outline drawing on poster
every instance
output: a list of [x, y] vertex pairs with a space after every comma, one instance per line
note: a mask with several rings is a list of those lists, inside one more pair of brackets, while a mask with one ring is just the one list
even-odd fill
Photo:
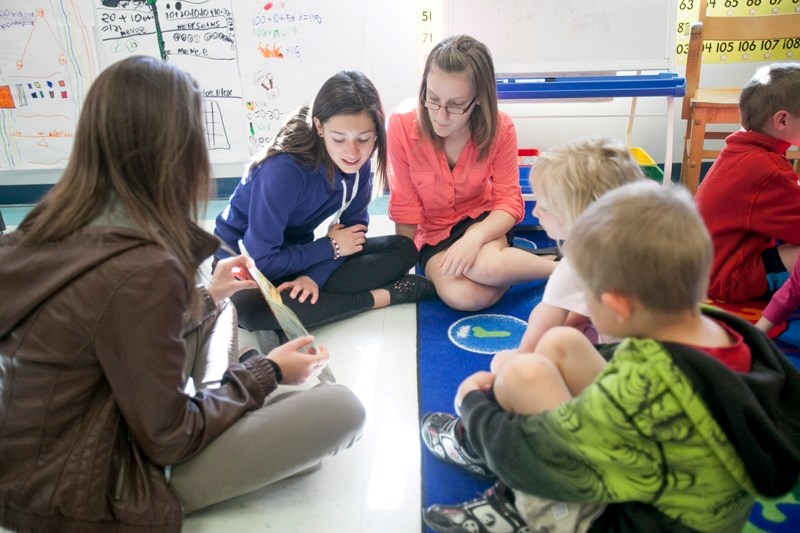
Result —
[[275, 86], [273, 73], [261, 70], [254, 75], [253, 80], [254, 84], [260, 85], [266, 92], [265, 95], [267, 99], [272, 99], [277, 98], [280, 94], [279, 88]]
[[98, 36], [101, 45], [104, 62], [109, 64], [134, 54], [144, 54], [161, 57], [187, 71], [198, 81], [204, 96], [204, 121], [211, 159], [213, 163], [246, 161], [250, 154], [245, 132], [242, 127], [230, 128], [228, 123], [241, 124], [244, 119], [241, 103], [242, 99], [236, 34], [230, 0], [198, 0], [191, 2], [167, 2], [148, 0], [97, 0]]
[[28, 46], [34, 33], [37, 29], [37, 24], [40, 28], [43, 23], [46, 26], [49, 33], [52, 38], [52, 42], [57, 46], [60, 52], [56, 61], [61, 65], [65, 65], [67, 61], [65, 53], [58, 36], [57, 36], [48, 20], [45, 17], [45, 12], [43, 8], [35, 8], [35, 17], [32, 26], [21, 55], [16, 62], [16, 68], [21, 71], [25, 66], [26, 53], [28, 49]]
[[[250, 153], [256, 153], [271, 142], [288, 115], [300, 106], [309, 103], [322, 83], [337, 71], [342, 69], [363, 70], [367, 48], [364, 40], [366, 19], [360, 2], [326, 3], [313, 0], [290, 0], [278, 1], [250, 0], [236, 5], [235, 18], [240, 56], [239, 66], [242, 75], [243, 107], [246, 121], [243, 127], [247, 134]], [[336, 28], [348, 28], [343, 33]]]
[[206, 133], [207, 146], [209, 150], [230, 149], [230, 143], [227, 136], [223, 116], [218, 102], [206, 99], [204, 102], [204, 122]]
[[97, 72], [94, 42], [90, 30], [93, 18], [91, 6], [66, 0], [55, 0], [33, 4], [28, 0], [5, 0], [0, 27], [0, 47], [4, 52], [0, 57], [0, 170], [63, 168], [69, 156], [83, 94]]
[[325, 79], [341, 69], [366, 70], [367, 47], [364, 2], [322, 3], [317, 0], [241, 0], [234, 3], [230, 0], [98, 0], [77, 2], [73, 0], [3, 0], [3, 14], [0, 24], [0, 110], [0, 169], [63, 168], [68, 158], [79, 111], [87, 89], [101, 69], [134, 53], [166, 58], [196, 78], [208, 104], [204, 108], [212, 163], [242, 163], [271, 141], [288, 114], [301, 105], [308, 103]]
[[12, 96], [11, 88], [9, 85], [0, 86], [0, 109], [12, 109], [16, 107]]

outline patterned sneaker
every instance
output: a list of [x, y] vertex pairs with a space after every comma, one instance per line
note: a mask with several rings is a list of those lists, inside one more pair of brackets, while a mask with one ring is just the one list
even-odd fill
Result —
[[501, 482], [497, 482], [483, 493], [482, 497], [457, 505], [432, 505], [423, 511], [423, 519], [427, 526], [437, 533], [454, 533], [458, 532], [471, 533], [532, 533], [532, 529], [527, 525], [515, 508], [511, 498], [510, 489]]
[[446, 413], [435, 412], [426, 414], [423, 418], [421, 424], [421, 434], [424, 442], [429, 451], [444, 462], [460, 466], [481, 479], [494, 482], [497, 478], [482, 460], [469, 452], [463, 444], [464, 432], [463, 425], [460, 419]]
[[390, 305], [408, 303], [413, 303], [434, 297], [437, 294], [433, 283], [426, 277], [413, 274], [405, 274], [396, 280], [382, 287], [388, 291], [390, 295]]

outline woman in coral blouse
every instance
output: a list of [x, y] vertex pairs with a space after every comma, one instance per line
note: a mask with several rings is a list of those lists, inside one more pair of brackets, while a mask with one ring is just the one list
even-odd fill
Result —
[[432, 280], [440, 297], [452, 308], [463, 310], [479, 310], [495, 304], [511, 285], [549, 276], [556, 264], [552, 261], [510, 246], [512, 227], [523, 218], [524, 206], [519, 181], [516, 132], [512, 121], [507, 114], [498, 110], [493, 62], [488, 47], [471, 37], [460, 35], [447, 38], [435, 46], [426, 61], [416, 109], [392, 113], [388, 126], [389, 182], [390, 186], [389, 215], [396, 225], [396, 233], [413, 238], [420, 251], [420, 262], [425, 275]]

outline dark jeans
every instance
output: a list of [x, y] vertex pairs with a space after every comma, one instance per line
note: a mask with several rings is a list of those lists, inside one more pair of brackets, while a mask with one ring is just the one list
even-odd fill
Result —
[[[389, 235], [367, 239], [362, 251], [347, 257], [320, 290], [317, 302], [311, 305], [309, 298], [303, 304], [289, 296], [289, 290], [281, 293], [284, 304], [292, 310], [307, 328], [347, 318], [371, 309], [375, 302], [369, 291], [385, 286], [409, 271], [418, 261], [419, 254], [412, 240], [403, 236]], [[276, 330], [281, 328], [258, 289], [239, 291], [230, 298], [238, 312], [239, 326], [251, 331], [260, 330]], [[272, 281], [276, 286], [292, 278]]]

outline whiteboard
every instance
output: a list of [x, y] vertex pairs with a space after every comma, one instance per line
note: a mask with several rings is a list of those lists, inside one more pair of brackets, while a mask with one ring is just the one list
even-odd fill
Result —
[[445, 34], [450, 35], [464, 33], [473, 36], [487, 45], [492, 53], [498, 75], [621, 70], [670, 70], [674, 65], [674, 47], [677, 12], [674, 0], [445, 0]]
[[80, 111], [87, 90], [100, 71], [116, 61], [138, 54], [162, 57], [195, 76], [205, 97], [202, 111], [210, 157], [216, 168], [222, 165], [235, 167], [237, 176], [250, 156], [271, 141], [287, 116], [298, 106], [309, 102], [326, 79], [341, 69], [366, 70], [368, 57], [367, 22], [363, 14], [368, 0], [351, 0], [335, 3], [306, 0], [279, 1], [259, 0], [78, 0], [0, 0], [0, 143], [0, 170], [62, 170], [68, 161]]

